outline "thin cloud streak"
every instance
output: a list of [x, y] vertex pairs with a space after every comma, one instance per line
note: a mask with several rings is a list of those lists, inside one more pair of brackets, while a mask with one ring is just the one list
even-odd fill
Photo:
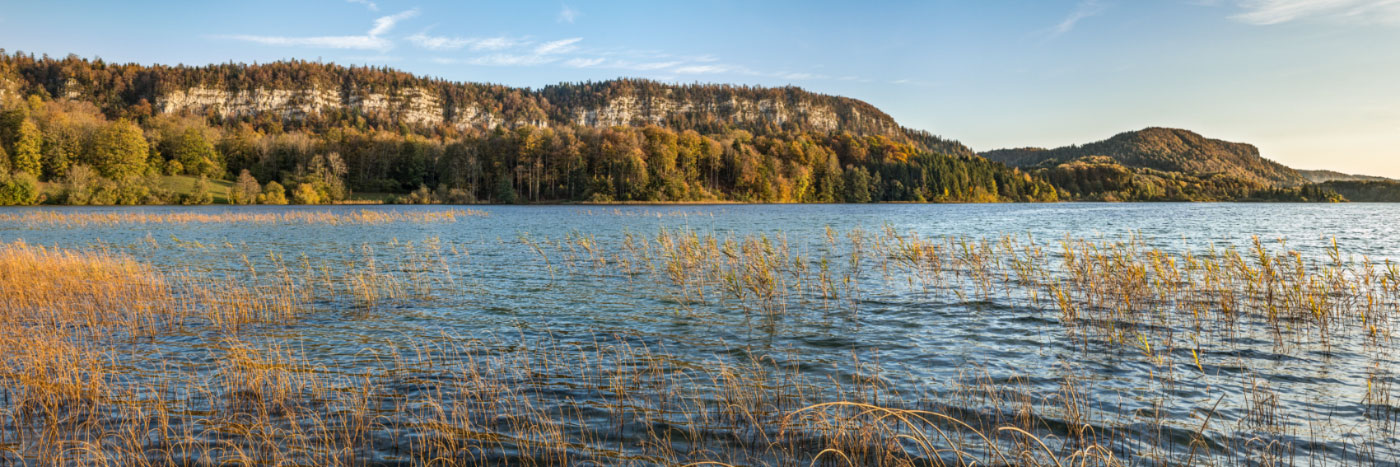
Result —
[[419, 14], [419, 10], [415, 8], [397, 14], [378, 18], [375, 21], [374, 26], [368, 33], [369, 36], [376, 37], [388, 32], [400, 21], [414, 17]]
[[529, 55], [507, 54], [495, 54], [491, 55], [473, 58], [463, 62], [474, 65], [493, 66], [532, 66], [548, 64], [560, 61], [559, 57], [548, 56], [533, 54]]
[[[400, 38], [421, 49], [438, 52], [463, 50], [486, 53], [463, 57], [425, 57], [430, 62], [443, 65], [467, 65], [501, 67], [529, 67], [549, 65], [580, 69], [617, 69], [658, 76], [682, 76], [728, 74], [795, 81], [840, 79], [848, 81], [871, 82], [867, 79], [856, 77], [833, 78], [825, 75], [799, 71], [757, 71], [741, 65], [721, 62], [719, 58], [709, 55], [681, 56], [654, 50], [607, 50], [581, 46], [583, 37], [572, 37], [541, 42], [525, 37], [465, 37], [429, 34], [431, 26], [417, 33]], [[418, 16], [419, 10], [415, 8], [397, 14], [379, 17], [364, 35], [295, 37], [238, 34], [218, 37], [271, 46], [364, 50], [380, 52], [379, 58], [387, 62], [391, 57], [381, 54], [395, 46], [395, 40], [386, 37], [403, 21]], [[350, 0], [356, 3], [367, 4], [368, 0]]]
[[1101, 14], [1107, 7], [1098, 0], [1082, 0], [1071, 13], [1053, 28], [1051, 30], [1050, 37], [1056, 37], [1072, 31], [1080, 21]]
[[583, 38], [570, 38], [543, 43], [533, 51], [538, 55], [556, 54], [567, 53], [576, 50], [575, 44], [581, 41]]
[[417, 46], [424, 49], [441, 51], [448, 50], [456, 50], [464, 48], [474, 51], [497, 51], [509, 49], [527, 43], [527, 41], [506, 37], [470, 38], [439, 36], [430, 36], [423, 32], [404, 38]]
[[1243, 0], [1236, 3], [1244, 11], [1231, 17], [1231, 19], [1248, 24], [1266, 26], [1313, 18], [1367, 24], [1385, 24], [1400, 25], [1400, 0]]
[[255, 43], [263, 45], [341, 49], [372, 50], [384, 51], [393, 48], [393, 42], [381, 36], [391, 31], [398, 22], [417, 16], [419, 12], [416, 8], [393, 15], [381, 17], [375, 20], [374, 25], [365, 35], [357, 36], [326, 36], [304, 37], [270, 36], [248, 35], [225, 35], [216, 37]]
[[379, 38], [364, 36], [335, 36], [301, 37], [260, 36], [250, 35], [227, 35], [216, 37], [256, 43], [261, 45], [322, 48], [368, 50], [383, 50], [391, 47], [389, 41]]
[[600, 58], [593, 58], [589, 59], [581, 58], [574, 58], [564, 62], [563, 65], [575, 68], [590, 68], [599, 66], [606, 62], [606, 59]]

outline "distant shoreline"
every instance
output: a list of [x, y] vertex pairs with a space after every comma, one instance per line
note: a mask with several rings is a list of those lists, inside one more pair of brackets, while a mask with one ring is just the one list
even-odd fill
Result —
[[641, 206], [654, 207], [677, 206], [839, 206], [920, 205], [1030, 205], [1085, 204], [1110, 205], [1123, 204], [1336, 204], [1397, 204], [1396, 202], [1380, 201], [1363, 201], [1319, 202], [1264, 200], [1228, 200], [1206, 201], [1160, 200], [1126, 201], [1080, 200], [1031, 202], [888, 202], [866, 203], [775, 203], [728, 201], [693, 201], [671, 202], [654, 201], [624, 202], [551, 202], [529, 203], [481, 203], [459, 204], [444, 203], [422, 204], [378, 202], [368, 200], [315, 204], [241, 204], [219, 203], [192, 205], [174, 204], [81, 205], [75, 204], [48, 204], [0, 206], [0, 209], [13, 208], [75, 207], [96, 208], [177, 207], [197, 208], [206, 207], [274, 207], [389, 206], [492, 207], [540, 207], [563, 206], [588, 207], [630, 207]]

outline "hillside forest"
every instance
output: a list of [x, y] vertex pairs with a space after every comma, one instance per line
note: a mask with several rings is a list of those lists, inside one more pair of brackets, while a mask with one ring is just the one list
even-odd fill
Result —
[[[957, 142], [899, 126], [877, 109], [857, 100], [809, 93], [799, 89], [712, 85], [673, 85], [631, 79], [556, 85], [537, 90], [423, 78], [386, 68], [349, 67], [300, 61], [194, 67], [114, 64], [71, 56], [61, 59], [0, 51], [0, 205], [206, 204], [215, 202], [214, 187], [223, 187], [219, 201], [237, 204], [319, 204], [351, 201], [357, 192], [400, 203], [715, 202], [812, 203], [919, 202], [1031, 202], [1069, 200], [1245, 200], [1329, 201], [1343, 199], [1324, 185], [1309, 186], [1284, 166], [1266, 173], [1221, 171], [1205, 173], [1190, 166], [1148, 166], [1085, 153], [1063, 163], [1043, 158], [1020, 168], [978, 155]], [[490, 125], [415, 122], [393, 112], [367, 112], [353, 106], [300, 115], [159, 110], [161, 97], [178, 90], [202, 87], [229, 90], [296, 89], [310, 86], [337, 88], [342, 94], [418, 90], [435, 94], [445, 109], [484, 108], [502, 123]], [[596, 111], [619, 96], [662, 96], [681, 102], [766, 101], [794, 108], [817, 106], [835, 109], [835, 125], [801, 118], [740, 119], [720, 109], [702, 109], [643, 124], [601, 125], [581, 123], [571, 116]], [[170, 181], [191, 179], [184, 187]]]

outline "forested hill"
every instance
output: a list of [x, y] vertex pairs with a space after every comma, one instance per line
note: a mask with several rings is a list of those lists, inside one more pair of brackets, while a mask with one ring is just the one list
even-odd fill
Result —
[[1356, 174], [1348, 174], [1331, 170], [1308, 170], [1298, 169], [1299, 173], [1308, 180], [1313, 183], [1322, 183], [1334, 181], [1349, 182], [1366, 182], [1370, 181], [1391, 182], [1395, 182], [1400, 181], [1385, 177]]
[[1187, 130], [1155, 127], [1137, 131], [1124, 132], [1102, 141], [1053, 149], [1028, 148], [996, 150], [980, 153], [989, 159], [1017, 167], [1049, 166], [1089, 156], [1105, 156], [1128, 168], [1141, 168], [1196, 177], [1228, 176], [1259, 187], [1286, 188], [1306, 184], [1308, 180], [1291, 168], [1260, 156], [1258, 149], [1252, 145], [1207, 138]]
[[183, 112], [256, 122], [277, 121], [289, 126], [334, 124], [347, 119], [358, 125], [395, 129], [402, 125], [420, 133], [573, 125], [594, 127], [658, 125], [677, 130], [695, 130], [706, 134], [737, 128], [753, 132], [844, 132], [860, 136], [879, 135], [936, 146], [941, 152], [971, 154], [964, 146], [925, 135], [913, 139], [888, 115], [868, 103], [854, 99], [808, 92], [796, 87], [770, 88], [705, 84], [677, 85], [637, 79], [557, 84], [535, 90], [491, 84], [458, 82], [422, 77], [383, 67], [351, 67], [303, 61], [288, 61], [265, 64], [225, 64], [193, 67], [114, 64], [74, 57], [51, 59], [15, 55], [4, 58], [6, 73], [18, 79], [16, 92], [84, 100], [96, 104], [107, 116], [134, 119], [151, 114]]
[[339, 201], [351, 191], [408, 194], [403, 200], [418, 202], [694, 201], [817, 202], [916, 201], [1028, 201], [1057, 199], [1059, 193], [1048, 182], [977, 156], [960, 143], [901, 127], [890, 116], [859, 100], [807, 92], [794, 87], [770, 88], [723, 85], [675, 85], [631, 79], [555, 85], [537, 90], [426, 78], [386, 68], [347, 67], [302, 61], [196, 66], [116, 64], [70, 56], [62, 59], [0, 53], [0, 203], [60, 202], [74, 204], [205, 202], [207, 196], [164, 193], [155, 178], [183, 177], [235, 181], [236, 201], [280, 201], [280, 190], [293, 202]]

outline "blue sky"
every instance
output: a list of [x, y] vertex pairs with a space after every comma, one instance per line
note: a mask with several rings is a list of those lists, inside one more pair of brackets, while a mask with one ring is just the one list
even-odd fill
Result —
[[1212, 137], [1258, 144], [1265, 156], [1299, 168], [1323, 168], [1400, 177], [1400, 4], [1400, 0], [1137, 0], [845, 2], [662, 2], [331, 0], [145, 2], [0, 0], [0, 48], [60, 56], [70, 53], [122, 62], [185, 64], [268, 61], [289, 58], [381, 65], [449, 79], [537, 87], [553, 83], [630, 76], [668, 81], [787, 85], [865, 100], [888, 112], [903, 124], [963, 141], [978, 150], [1018, 146], [1054, 146], [1100, 140], [1118, 132], [1152, 126], [1184, 127]]

